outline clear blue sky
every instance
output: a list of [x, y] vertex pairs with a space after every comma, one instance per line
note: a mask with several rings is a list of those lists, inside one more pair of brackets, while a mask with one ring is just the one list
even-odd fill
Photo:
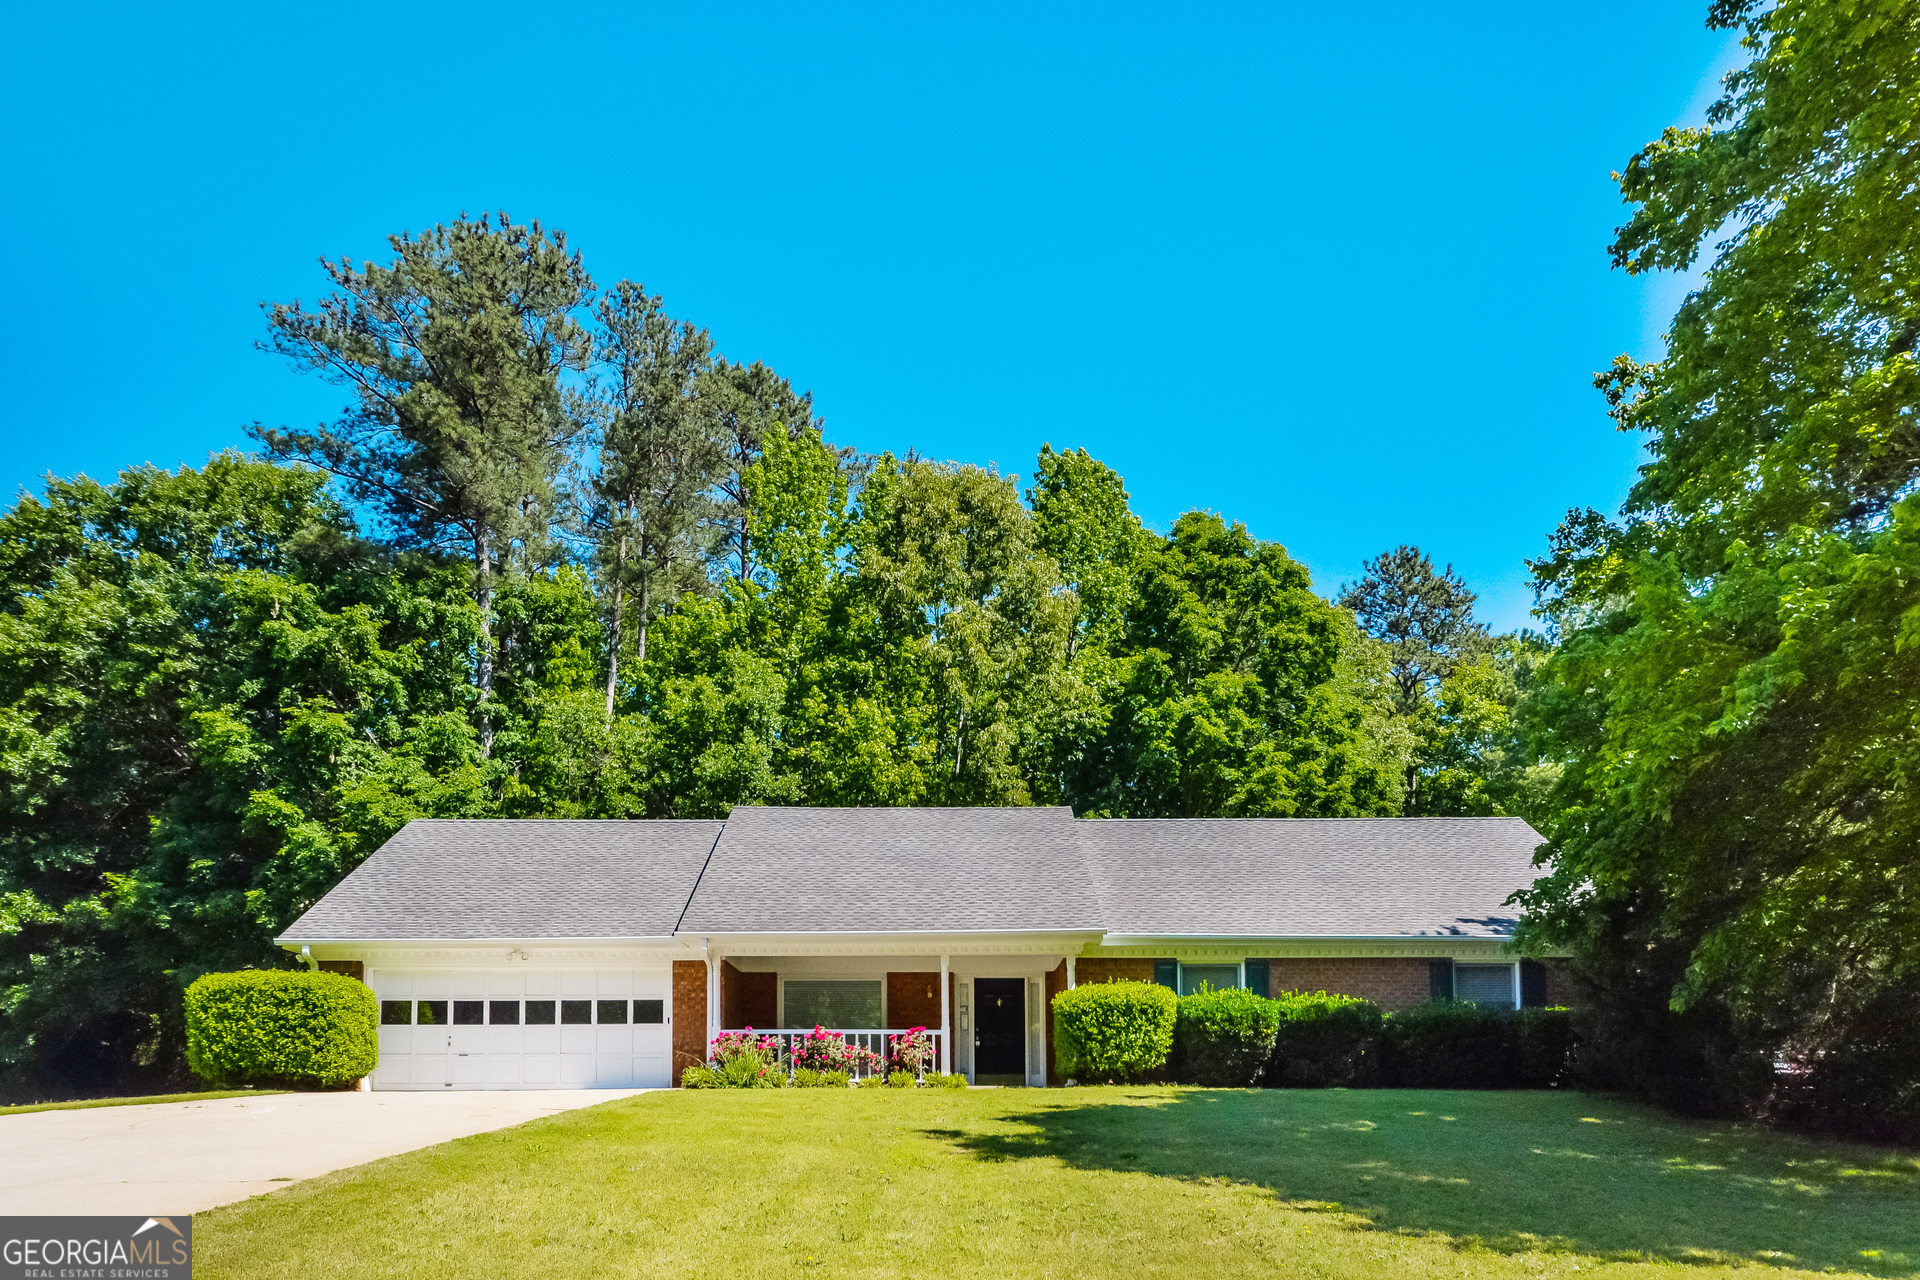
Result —
[[1681, 287], [1610, 273], [1604, 248], [1624, 211], [1607, 175], [1667, 124], [1696, 119], [1736, 51], [1702, 26], [1706, 1], [1430, 6], [769, 6], [305, 4], [21, 6], [0, 27], [0, 98], [7, 120], [0, 188], [8, 251], [0, 261], [0, 485], [10, 494], [54, 474], [190, 462], [244, 440], [245, 423], [309, 423], [332, 415], [341, 394], [253, 350], [263, 301], [314, 297], [318, 255], [380, 256], [388, 233], [491, 208], [567, 230], [599, 280], [639, 279], [737, 359], [764, 359], [814, 395], [833, 441], [1029, 470], [1040, 443], [1085, 447], [1125, 475], [1141, 516], [1163, 530], [1181, 510], [1209, 507], [1289, 546], [1330, 593], [1377, 550], [1410, 540], [1464, 572], [1496, 625], [1526, 621], [1524, 567], [1568, 506], [1616, 507], [1632, 477], [1639, 444], [1614, 433], [1588, 380], [1619, 351], [1652, 352]]

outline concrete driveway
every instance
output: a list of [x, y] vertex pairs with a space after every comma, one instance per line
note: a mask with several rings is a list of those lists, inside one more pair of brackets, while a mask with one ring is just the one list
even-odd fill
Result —
[[31, 1113], [0, 1118], [0, 1215], [54, 1214], [157, 1215], [190, 1214], [328, 1172], [430, 1145], [632, 1095], [640, 1090], [317, 1093]]

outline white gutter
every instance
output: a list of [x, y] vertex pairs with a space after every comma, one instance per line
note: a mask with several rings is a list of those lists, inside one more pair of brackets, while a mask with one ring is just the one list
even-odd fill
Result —
[[322, 938], [301, 939], [284, 935], [274, 940], [277, 945], [289, 951], [310, 946], [375, 946], [400, 945], [480, 946], [493, 945], [550, 946], [668, 944], [678, 941], [690, 941], [679, 935], [652, 935], [530, 938], [525, 936], [492, 937]]

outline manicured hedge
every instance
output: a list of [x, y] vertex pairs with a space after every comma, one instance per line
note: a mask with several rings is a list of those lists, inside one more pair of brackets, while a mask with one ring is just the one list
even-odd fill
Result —
[[1246, 990], [1205, 991], [1179, 998], [1156, 984], [1129, 982], [1081, 986], [1054, 998], [1058, 1073], [1085, 1082], [1161, 1079], [1211, 1087], [1374, 1087], [1483, 1089], [1548, 1088], [1569, 1084], [1578, 1037], [1567, 1009], [1502, 1009], [1446, 1000], [1388, 1014], [1361, 997], [1288, 991], [1271, 1000]]
[[1178, 1000], [1172, 991], [1153, 983], [1124, 981], [1083, 985], [1056, 995], [1053, 1002], [1056, 1066], [1060, 1075], [1084, 1082], [1136, 1082], [1163, 1068], [1173, 1046]]
[[1264, 1082], [1271, 1086], [1299, 1088], [1362, 1087], [1379, 1084], [1383, 1014], [1377, 1005], [1358, 997], [1322, 993], [1287, 992], [1274, 1001], [1282, 1015]]
[[1216, 1087], [1245, 1087], [1257, 1083], [1269, 1060], [1282, 1019], [1282, 1004], [1245, 989], [1202, 990], [1178, 999], [1172, 1063], [1173, 1077], [1182, 1083]]
[[283, 970], [252, 970], [204, 975], [186, 989], [185, 1002], [188, 1065], [197, 1075], [215, 1085], [257, 1082], [310, 1087], [338, 1087], [370, 1074], [378, 1062], [378, 1005], [373, 992], [361, 982], [341, 974]]
[[1386, 1065], [1393, 1085], [1406, 1088], [1482, 1089], [1512, 1087], [1516, 1075], [1509, 1012], [1461, 1002], [1436, 1002], [1392, 1014], [1385, 1022]]
[[1464, 1003], [1439, 1002], [1393, 1014], [1385, 1020], [1385, 1074], [1394, 1086], [1412, 1088], [1544, 1088], [1567, 1083], [1577, 1037], [1567, 1009], [1527, 1009], [1513, 1011]]

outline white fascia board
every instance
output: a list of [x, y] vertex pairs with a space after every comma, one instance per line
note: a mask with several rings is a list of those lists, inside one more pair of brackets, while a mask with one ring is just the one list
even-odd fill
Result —
[[1326, 943], [1345, 943], [1426, 945], [1444, 943], [1477, 942], [1504, 944], [1511, 940], [1508, 935], [1462, 934], [1318, 935], [1181, 934], [1173, 935], [1139, 934], [1106, 934], [1102, 938], [1099, 945], [1132, 947], [1159, 945], [1188, 945], [1211, 946], [1234, 945], [1316, 945]]
[[339, 948], [409, 947], [416, 946], [459, 947], [517, 946], [522, 947], [626, 946], [650, 946], [669, 948], [687, 941], [671, 935], [592, 937], [442, 937], [349, 939], [335, 938], [304, 938], [284, 935], [274, 941], [283, 949], [297, 953], [301, 946]]
[[[1335, 935], [1201, 935], [1106, 934], [1091, 955], [1129, 953], [1136, 957], [1144, 953], [1206, 952], [1212, 958], [1229, 951], [1253, 957], [1294, 958], [1382, 957], [1399, 955], [1417, 958], [1472, 957], [1513, 958], [1511, 936], [1452, 934]], [[1567, 958], [1573, 953], [1562, 948], [1538, 953], [1543, 958]]]
[[696, 946], [704, 941], [714, 955], [768, 956], [789, 955], [896, 955], [1075, 954], [1101, 938], [1100, 930], [920, 931], [726, 932], [679, 935]]

